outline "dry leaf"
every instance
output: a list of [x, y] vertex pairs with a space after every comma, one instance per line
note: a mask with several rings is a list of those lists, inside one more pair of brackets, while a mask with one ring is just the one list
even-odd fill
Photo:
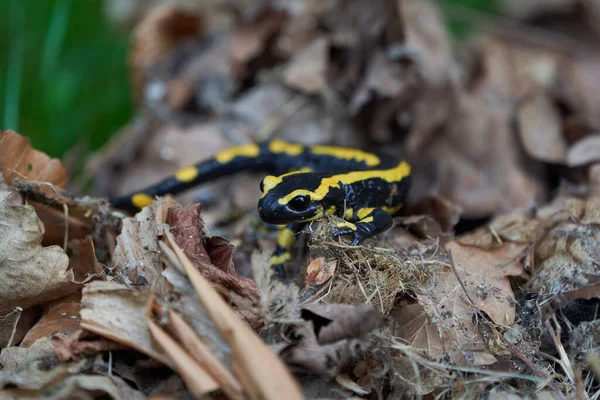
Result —
[[441, 194], [462, 207], [466, 217], [478, 217], [511, 210], [532, 205], [543, 197], [544, 181], [534, 175], [534, 171], [521, 156], [517, 141], [513, 134], [510, 113], [478, 96], [465, 94], [459, 96], [454, 104], [447, 130], [444, 134], [439, 135], [426, 151], [428, 160], [436, 160], [437, 178], [434, 186]]
[[358, 306], [352, 306], [340, 304], [312, 304], [303, 306], [301, 313], [304, 323], [288, 327], [285, 333], [289, 343], [276, 345], [277, 351], [288, 365], [294, 370], [306, 372], [307, 371], [325, 376], [334, 377], [350, 362], [362, 354], [368, 347], [367, 334], [381, 326], [383, 320], [380, 314], [369, 304], [365, 303]]
[[517, 120], [519, 124], [519, 131], [520, 137], [525, 149], [531, 157], [549, 163], [564, 163], [567, 150], [567, 145], [562, 135], [562, 123], [558, 108], [552, 102], [549, 96], [542, 93], [538, 93], [530, 98], [520, 105], [517, 111]]
[[355, 306], [340, 304], [316, 304], [304, 305], [301, 309], [301, 315], [304, 320], [312, 322], [315, 332], [315, 336], [319, 344], [323, 344], [332, 343], [343, 339], [358, 338], [380, 327], [383, 322], [381, 314], [374, 309], [369, 303], [365, 303]]
[[143, 400], [147, 398], [143, 393], [132, 388], [122, 379], [117, 376], [109, 376], [85, 375], [84, 374], [68, 376], [53, 384], [44, 387], [39, 390], [8, 389], [0, 390], [0, 397], [7, 400], [32, 400], [42, 398], [46, 400], [61, 400], [75, 398], [87, 398], [93, 396], [104, 395], [107, 399], [116, 400]]
[[199, 36], [203, 33], [203, 22], [201, 16], [196, 12], [170, 4], [164, 4], [151, 9], [139, 23], [136, 27], [133, 34], [133, 49], [130, 54], [130, 63], [133, 87], [137, 98], [141, 98], [143, 87], [146, 81], [146, 75], [152, 67], [164, 60], [174, 49], [178, 44], [187, 39]]
[[[553, 218], [557, 223], [547, 232], [542, 235], [535, 248], [535, 260], [536, 264], [535, 275], [528, 284], [529, 289], [546, 294], [555, 295], [570, 291], [574, 298], [576, 293], [588, 298], [589, 293], [579, 290], [595, 286], [600, 278], [600, 272], [598, 268], [598, 261], [600, 257], [600, 229], [598, 225], [600, 221], [600, 200], [592, 199], [585, 203], [580, 201], [574, 204], [579, 210], [573, 208], [568, 212], [563, 211], [555, 214]], [[564, 221], [560, 221], [563, 214]], [[579, 219], [574, 222], [574, 217]]]
[[142, 287], [151, 286], [158, 278], [163, 269], [157, 237], [157, 226], [165, 222], [167, 204], [165, 200], [154, 201], [150, 206], [145, 207], [132, 218], [123, 218], [121, 234], [117, 238], [117, 244], [113, 256], [114, 269], [113, 274], [125, 284]]
[[347, 390], [356, 393], [354, 394], [365, 396], [371, 392], [362, 387], [355, 382], [350, 379], [347, 374], [341, 374], [336, 376], [335, 380], [340, 386]]
[[151, 334], [154, 339], [163, 350], [166, 356], [170, 358], [172, 365], [186, 383], [193, 395], [197, 398], [201, 398], [221, 388], [219, 385], [207, 370], [196, 363], [194, 358], [171, 337], [156, 324], [151, 315], [150, 310], [154, 300], [151, 300], [148, 304], [146, 317]]
[[78, 239], [83, 239], [92, 233], [94, 227], [91, 218], [83, 218], [78, 215], [73, 215], [73, 209], [68, 206], [69, 212], [68, 218], [65, 217], [65, 212], [63, 206], [59, 209], [42, 203], [37, 201], [28, 200], [28, 203], [34, 207], [38, 216], [45, 228], [44, 237], [42, 242], [45, 246], [54, 245], [64, 245], [65, 234], [69, 240]]
[[329, 41], [325, 36], [314, 40], [294, 56], [283, 72], [283, 81], [290, 87], [304, 92], [308, 94], [316, 94], [321, 92], [326, 86], [326, 74], [329, 58]]
[[448, 357], [459, 365], [488, 365], [496, 362], [496, 358], [488, 351], [487, 341], [494, 338], [482, 336], [478, 325], [486, 321], [477, 322], [475, 308], [486, 313], [495, 324], [505, 326], [515, 323], [515, 304], [514, 295], [507, 277], [511, 275], [521, 275], [522, 269], [520, 258], [524, 256], [525, 245], [509, 244], [486, 251], [473, 246], [465, 246], [455, 242], [450, 242], [445, 246], [451, 252], [456, 271], [448, 267], [439, 267], [429, 279], [429, 284], [424, 284], [417, 293], [418, 304], [403, 305], [395, 310], [394, 317], [398, 324], [397, 335], [405, 340], [414, 347], [420, 349], [433, 359], [440, 360]]
[[128, 350], [129, 348], [122, 344], [105, 338], [99, 337], [89, 332], [79, 329], [68, 336], [58, 335], [51, 336], [51, 341], [54, 347], [56, 357], [60, 362], [79, 361], [83, 355], [91, 355], [103, 352], [113, 351]]
[[177, 243], [199, 271], [211, 282], [232, 291], [254, 303], [258, 302], [258, 294], [256, 284], [251, 279], [238, 277], [235, 273], [232, 258], [233, 246], [223, 238], [206, 236], [204, 224], [200, 215], [201, 209], [200, 203], [188, 206], [169, 208], [167, 219], [171, 231]]
[[324, 283], [331, 279], [335, 272], [338, 261], [336, 260], [330, 260], [326, 262], [324, 257], [313, 259], [307, 259], [307, 264], [305, 280], [305, 284], [308, 286], [315, 284], [319, 285]]
[[20, 345], [22, 347], [28, 347], [41, 338], [50, 338], [55, 335], [68, 336], [79, 328], [80, 317], [79, 312], [80, 308], [81, 292], [77, 291], [66, 298], [55, 300], [47, 304], [43, 314], [39, 321], [30, 329]]
[[[40, 360], [50, 360], [54, 355], [54, 347], [49, 338], [42, 338], [28, 347], [21, 347], [15, 346], [3, 348], [0, 353], [0, 363], [3, 367], [2, 371], [14, 371], [20, 368], [26, 369]], [[3, 381], [5, 378], [0, 371], [1, 380]]]
[[29, 140], [25, 137], [11, 130], [3, 131], [0, 130], [0, 169], [5, 180], [8, 184], [12, 184], [14, 179], [25, 180], [32, 180], [46, 182], [52, 184], [58, 188], [64, 188], [68, 182], [68, 172], [61, 162], [57, 159], [49, 157], [45, 154], [30, 147]]
[[248, 73], [246, 64], [252, 61], [260, 55], [268, 48], [269, 44], [285, 22], [286, 18], [285, 14], [273, 11], [269, 11], [260, 15], [253, 20], [241, 23], [237, 27], [230, 44], [230, 55], [233, 69], [241, 76], [246, 76]]
[[231, 348], [232, 370], [249, 395], [274, 400], [284, 397], [291, 399], [298, 399], [302, 398], [297, 384], [278, 357], [266, 347], [260, 338], [243, 322], [236, 315], [209, 283], [194, 267], [191, 262], [177, 245], [172, 235], [166, 231], [166, 236], [169, 246], [183, 267], [204, 307], [212, 320], [228, 342]]
[[145, 399], [141, 392], [134, 390], [120, 378], [115, 375], [108, 377], [96, 375], [84, 375], [84, 371], [89, 369], [90, 365], [89, 361], [83, 361], [75, 363], [57, 363], [54, 354], [54, 349], [48, 338], [42, 338], [27, 348], [19, 347], [14, 347], [3, 349], [0, 358], [0, 365], [4, 366], [0, 372], [0, 399], [52, 399], [59, 400], [75, 398], [87, 399], [93, 396], [104, 396], [109, 399], [120, 400], [140, 400]]
[[590, 135], [576, 142], [569, 150], [567, 154], [567, 165], [571, 167], [576, 167], [600, 161], [600, 134], [593, 134], [595, 135]]
[[20, 196], [13, 191], [7, 190], [0, 190], [0, 315], [4, 315], [18, 306], [25, 309], [30, 306], [65, 296], [76, 290], [78, 286], [72, 283], [74, 276], [73, 270], [69, 269], [69, 259], [65, 252], [58, 246], [41, 247], [44, 228], [31, 205], [21, 205]]
[[368, 343], [364, 340], [358, 339], [345, 339], [329, 344], [319, 344], [315, 335], [313, 326], [311, 322], [301, 325], [295, 326], [287, 333], [294, 338], [301, 338], [297, 343], [283, 343], [275, 347], [280, 356], [293, 371], [302, 372], [310, 372], [329, 377], [335, 377], [346, 366], [353, 360], [357, 359], [368, 347]]
[[396, 323], [396, 327], [394, 331], [394, 336], [403, 339], [415, 349], [423, 351], [430, 357], [435, 360], [441, 360], [444, 354], [444, 345], [440, 336], [440, 328], [435, 323], [431, 322], [430, 318], [421, 304], [415, 303], [416, 304], [403, 305], [397, 308], [392, 316]]
[[94, 281], [87, 284], [82, 293], [81, 328], [132, 348], [166, 365], [170, 365], [169, 359], [165, 356], [160, 348], [152, 341], [145, 318], [145, 307], [152, 294], [150, 290], [140, 291], [131, 289], [115, 282]]
[[589, 171], [590, 193], [591, 197], [600, 197], [600, 162], [591, 166], [590, 167]]
[[[445, 246], [450, 251], [459, 276], [474, 303], [475, 307], [484, 312], [498, 325], [504, 326], [512, 324], [515, 318], [515, 302], [514, 295], [507, 277], [522, 275], [523, 269], [521, 262], [527, 245], [523, 245], [510, 243], [496, 248], [485, 251], [473, 246], [464, 246], [454, 241]], [[464, 293], [456, 284], [456, 277], [453, 272], [446, 272], [440, 281], [435, 293], [445, 297], [452, 304], [464, 303]], [[462, 311], [471, 312], [465, 309]]]

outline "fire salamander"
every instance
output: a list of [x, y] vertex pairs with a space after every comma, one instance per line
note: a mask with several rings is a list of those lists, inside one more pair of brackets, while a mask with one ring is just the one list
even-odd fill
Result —
[[265, 177], [261, 183], [261, 196], [258, 202], [258, 211], [261, 219], [268, 223], [287, 226], [280, 231], [275, 252], [269, 262], [283, 276], [283, 263], [290, 260], [295, 235], [308, 223], [328, 215], [336, 215], [344, 219], [333, 236], [352, 235], [352, 246], [388, 229], [392, 224], [392, 217], [401, 208], [409, 188], [411, 167], [408, 163], [388, 155], [368, 152], [358, 149], [321, 145], [307, 146], [276, 140], [272, 140], [261, 144], [248, 144], [221, 151], [211, 158], [178, 171], [172, 176], [155, 185], [126, 196], [110, 201], [113, 207], [126, 210], [136, 210], [150, 204], [155, 196], [178, 193], [199, 184], [242, 171], [264, 171], [274, 174]]

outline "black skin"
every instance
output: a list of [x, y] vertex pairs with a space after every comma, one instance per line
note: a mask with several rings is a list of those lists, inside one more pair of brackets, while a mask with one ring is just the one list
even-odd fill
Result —
[[[353, 235], [352, 245], [357, 245], [364, 240], [388, 229], [392, 226], [392, 215], [382, 209], [384, 205], [391, 208], [403, 203], [410, 184], [410, 175], [399, 181], [391, 183], [379, 178], [370, 178], [347, 184], [340, 184], [338, 188], [330, 188], [324, 198], [319, 201], [313, 201], [308, 198], [295, 198], [283, 207], [277, 201], [297, 189], [313, 191], [328, 177], [353, 171], [383, 170], [395, 167], [400, 162], [396, 158], [383, 154], [377, 154], [381, 162], [374, 167], [360, 161], [313, 153], [308, 145], [298, 155], [290, 155], [284, 152], [274, 153], [269, 150], [269, 141], [259, 145], [260, 153], [255, 157], [238, 156], [225, 163], [219, 163], [215, 157], [196, 164], [198, 175], [192, 182], [182, 182], [172, 177], [134, 193], [143, 193], [152, 197], [179, 193], [200, 184], [243, 171], [262, 171], [278, 176], [287, 172], [308, 167], [312, 171], [284, 176], [279, 184], [267, 192], [260, 200], [258, 206], [259, 216], [266, 222], [274, 224], [287, 224], [292, 231], [299, 232], [318, 210], [327, 210], [335, 206], [334, 215], [344, 217], [344, 210], [350, 209], [357, 210], [365, 208], [375, 208], [369, 215], [362, 215], [363, 219], [367, 216], [373, 217], [371, 222], [360, 222], [356, 214], [345, 220], [355, 223], [356, 230], [343, 226], [333, 236]], [[131, 211], [137, 210], [132, 201], [132, 197], [129, 195], [111, 200], [111, 205], [115, 208]], [[273, 265], [282, 275], [283, 265]], [[274, 254], [281, 253], [290, 249], [278, 248]]]

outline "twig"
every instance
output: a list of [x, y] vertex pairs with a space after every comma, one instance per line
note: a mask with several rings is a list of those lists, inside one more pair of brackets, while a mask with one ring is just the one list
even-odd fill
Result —
[[69, 220], [69, 209], [67, 205], [63, 203], [63, 207], [65, 226], [65, 230], [63, 248], [64, 251], [67, 252], [68, 240]]
[[276, 114], [266, 122], [258, 132], [256, 136], [259, 141], [263, 141], [269, 139], [283, 124], [287, 120], [291, 117], [305, 105], [307, 101], [307, 97], [303, 95], [299, 94], [282, 106]]
[[469, 294], [457, 271], [455, 264], [453, 260], [452, 254], [450, 250], [448, 250], [448, 254], [450, 258], [450, 264], [458, 281], [466, 296], [472, 306], [476, 308], [475, 303]]
[[15, 336], [19, 320], [20, 320], [20, 316], [22, 315], [23, 310], [22, 308], [17, 306], [13, 311], [13, 313], [17, 313], [17, 316], [15, 322], [14, 321], [12, 332], [6, 347], [10, 347], [11, 346]]

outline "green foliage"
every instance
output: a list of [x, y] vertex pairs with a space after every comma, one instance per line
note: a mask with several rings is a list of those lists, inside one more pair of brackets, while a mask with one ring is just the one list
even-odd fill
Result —
[[445, 12], [448, 20], [448, 27], [453, 37], [457, 40], [461, 40], [467, 37], [471, 34], [475, 32], [473, 25], [469, 23], [468, 18], [458, 18], [456, 17], [462, 13], [478, 12], [491, 14], [498, 10], [497, 0], [437, 0], [440, 5]]
[[31, 139], [33, 146], [53, 156], [62, 156], [66, 150], [81, 142], [85, 147], [85, 151], [92, 151], [105, 143], [112, 133], [128, 121], [133, 111], [128, 83], [126, 60], [128, 43], [126, 35], [112, 31], [104, 17], [102, 0], [5, 0], [0, 3], [0, 105], [0, 128], [15, 130]]
[[[13, 129], [29, 137], [35, 147], [53, 156], [61, 156], [76, 144], [84, 144], [82, 156], [96, 149], [106, 142], [112, 133], [127, 122], [133, 114], [126, 63], [128, 40], [127, 35], [113, 31], [104, 18], [102, 0], [2, 0], [0, 7], [0, 129]], [[453, 14], [460, 13], [461, 8], [484, 12], [492, 12], [496, 9], [495, 0], [438, 0], [444, 10], [453, 10]], [[467, 21], [449, 17], [449, 26], [454, 38], [460, 40], [474, 31]]]

